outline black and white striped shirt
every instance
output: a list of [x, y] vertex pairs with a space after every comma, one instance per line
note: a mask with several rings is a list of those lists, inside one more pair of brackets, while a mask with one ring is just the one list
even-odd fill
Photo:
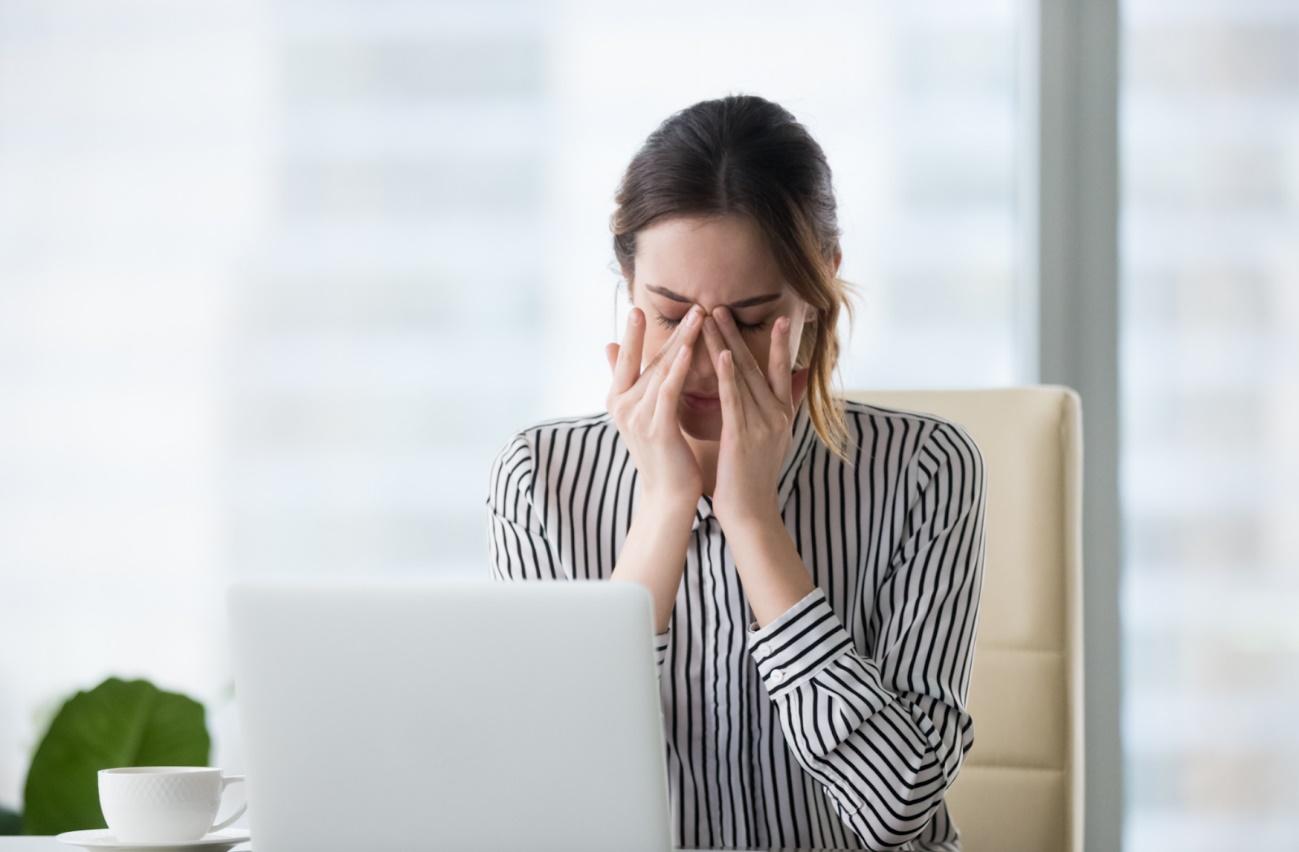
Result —
[[[943, 798], [973, 742], [974, 726], [966, 707], [985, 551], [985, 485], [981, 452], [963, 427], [941, 417], [844, 401], [855, 465], [844, 464], [815, 434], [804, 398], [796, 413], [792, 440], [777, 483], [784, 521], [816, 588], [760, 630], [753, 618], [724, 535], [705, 494], [696, 508], [683, 576], [667, 631], [656, 637], [674, 842], [680, 848], [829, 847], [847, 849], [959, 849], [959, 836]], [[638, 474], [608, 411], [587, 416], [547, 420], [515, 434], [492, 462], [487, 500], [492, 574], [497, 579], [608, 579], [631, 524], [638, 498]]]

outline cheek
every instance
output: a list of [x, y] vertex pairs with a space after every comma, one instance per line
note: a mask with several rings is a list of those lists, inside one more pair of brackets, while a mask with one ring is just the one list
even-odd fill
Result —
[[765, 332], [759, 335], [747, 335], [749, 348], [758, 362], [765, 370], [770, 358], [773, 342], [772, 334], [769, 332]]
[[667, 343], [671, 333], [659, 327], [655, 326], [646, 330], [642, 350], [642, 368], [653, 360]]

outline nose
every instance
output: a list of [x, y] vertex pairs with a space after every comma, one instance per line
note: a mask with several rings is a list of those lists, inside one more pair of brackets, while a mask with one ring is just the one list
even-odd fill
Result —
[[[692, 347], [691, 360], [684, 386], [687, 391], [706, 391], [716, 395], [719, 384], [702, 326]], [[707, 318], [706, 322], [712, 322], [711, 318]]]

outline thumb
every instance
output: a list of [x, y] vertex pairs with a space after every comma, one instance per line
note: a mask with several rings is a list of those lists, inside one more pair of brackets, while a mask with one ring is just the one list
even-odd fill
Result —
[[608, 343], [605, 347], [606, 356], [611, 373], [615, 368], [620, 350], [620, 344], [616, 343]]

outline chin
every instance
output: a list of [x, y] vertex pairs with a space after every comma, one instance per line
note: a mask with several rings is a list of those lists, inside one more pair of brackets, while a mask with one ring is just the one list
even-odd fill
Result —
[[700, 413], [684, 409], [680, 411], [679, 418], [683, 432], [695, 440], [706, 441], [720, 441], [722, 421], [719, 413]]

